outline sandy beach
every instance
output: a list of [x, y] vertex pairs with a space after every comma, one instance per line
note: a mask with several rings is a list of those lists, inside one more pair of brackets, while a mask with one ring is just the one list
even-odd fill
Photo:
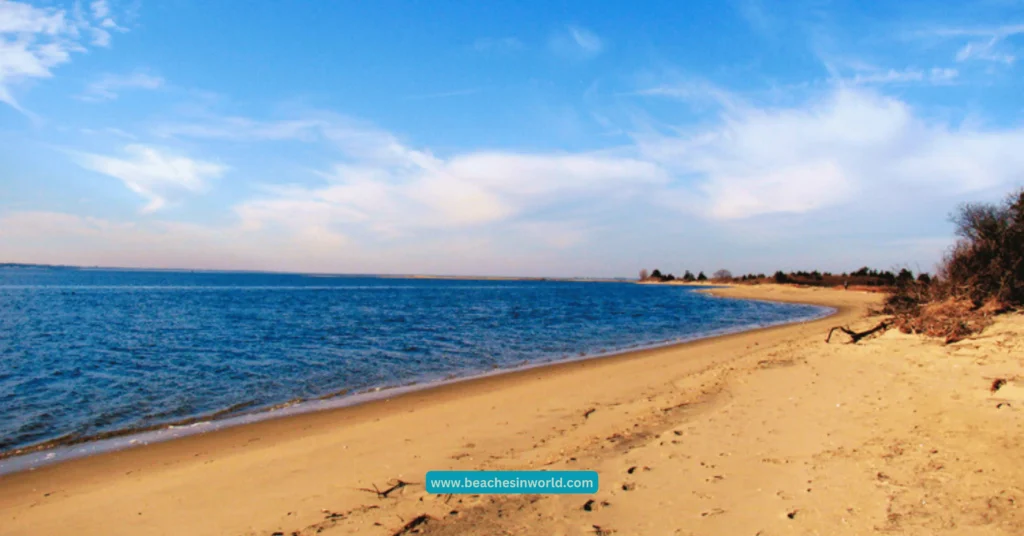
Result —
[[[823, 342], [829, 327], [841, 324], [866, 327], [878, 322], [866, 315], [882, 298], [876, 293], [763, 285], [716, 290], [722, 296], [822, 304], [839, 309], [827, 319], [714, 338], [675, 346], [521, 371], [435, 388], [364, 405], [273, 420], [82, 459], [0, 477], [0, 534], [264, 535], [359, 534], [744, 534], [1024, 534], [1024, 315], [1006, 315], [979, 336], [949, 345], [892, 330], [852, 346], [840, 335], [830, 345]], [[423, 491], [424, 473], [443, 469], [591, 469], [601, 474], [601, 490], [594, 496], [436, 496]], [[403, 528], [416, 518], [427, 520], [404, 533]]]

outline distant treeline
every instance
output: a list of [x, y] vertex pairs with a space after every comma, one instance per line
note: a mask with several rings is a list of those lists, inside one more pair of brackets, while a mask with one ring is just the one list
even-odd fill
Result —
[[677, 277], [670, 273], [663, 273], [658, 269], [648, 272], [642, 269], [639, 275], [641, 281], [656, 282], [680, 281], [689, 282], [708, 281], [726, 283], [743, 283], [748, 284], [773, 283], [831, 287], [838, 286], [851, 286], [894, 287], [900, 282], [910, 280], [929, 282], [932, 276], [925, 272], [915, 275], [912, 271], [905, 268], [898, 271], [872, 269], [866, 266], [853, 271], [836, 274], [825, 271], [797, 271], [785, 272], [780, 270], [769, 276], [763, 273], [752, 273], [736, 276], [726, 269], [715, 271], [709, 279], [702, 271], [695, 276], [687, 269], [682, 276]]

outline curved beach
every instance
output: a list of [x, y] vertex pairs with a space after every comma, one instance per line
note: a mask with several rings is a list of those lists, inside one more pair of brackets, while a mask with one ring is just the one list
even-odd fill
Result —
[[[828, 326], [872, 322], [864, 317], [879, 300], [878, 294], [767, 286], [715, 290], [723, 296], [825, 305], [838, 309], [831, 317], [596, 359], [558, 364], [450, 384], [354, 406], [263, 421], [136, 448], [87, 457], [0, 477], [0, 534], [177, 534], [395, 534], [418, 517], [422, 533], [604, 534], [809, 533], [853, 534], [891, 529], [924, 534], [935, 522], [958, 522], [963, 534], [1024, 527], [1022, 477], [1021, 455], [1011, 439], [1023, 437], [1019, 410], [997, 405], [984, 382], [987, 375], [1020, 373], [1021, 362], [999, 348], [1020, 349], [1021, 317], [1004, 318], [981, 339], [948, 346], [893, 332], [857, 345], [823, 343]], [[601, 476], [601, 491], [594, 496], [492, 497], [426, 495], [421, 482], [426, 471], [446, 469], [531, 469], [595, 469]], [[1019, 391], [1004, 388], [1002, 397], [1019, 396]], [[384, 497], [376, 494], [402, 482]]]

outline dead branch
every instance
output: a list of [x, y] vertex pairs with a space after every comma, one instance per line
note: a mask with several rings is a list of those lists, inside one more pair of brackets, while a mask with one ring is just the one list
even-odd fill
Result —
[[388, 498], [389, 494], [397, 490], [410, 485], [415, 485], [415, 483], [406, 482], [399, 479], [396, 484], [387, 489], [382, 491], [374, 483], [373, 489], [365, 488], [359, 488], [359, 490], [371, 493], [375, 493], [379, 499], [384, 498]]
[[839, 330], [851, 337], [851, 344], [856, 343], [866, 337], [881, 331], [885, 331], [891, 325], [892, 321], [890, 320], [883, 320], [877, 325], [870, 329], [860, 332], [854, 331], [844, 326], [836, 326], [830, 329], [825, 341], [826, 343], [830, 342], [830, 338], [835, 330]]
[[404, 525], [403, 527], [393, 534], [393, 536], [401, 536], [413, 533], [416, 528], [425, 523], [433, 519], [432, 517], [426, 514], [421, 514]]

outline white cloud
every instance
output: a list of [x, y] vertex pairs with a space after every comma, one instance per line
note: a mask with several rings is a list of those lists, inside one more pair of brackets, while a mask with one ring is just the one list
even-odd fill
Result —
[[683, 101], [689, 104], [702, 106], [711, 105], [728, 109], [735, 109], [745, 105], [741, 99], [732, 93], [704, 81], [694, 80], [676, 81], [654, 85], [628, 94], [630, 95], [660, 97], [668, 98]]
[[50, 8], [37, 8], [29, 4], [10, 1], [0, 2], [0, 33], [57, 35], [64, 32], [67, 28], [66, 13], [62, 10]]
[[932, 68], [930, 71], [930, 77], [933, 82], [940, 83], [955, 80], [959, 75], [959, 70], [952, 68]]
[[353, 225], [376, 233], [393, 236], [428, 229], [476, 227], [499, 223], [572, 200], [591, 200], [596, 204], [607, 203], [610, 191], [619, 199], [627, 198], [651, 186], [665, 183], [668, 176], [656, 165], [630, 158], [593, 154], [569, 155], [554, 154], [532, 155], [509, 153], [472, 153], [441, 160], [428, 153], [390, 145], [365, 152], [367, 158], [339, 165], [325, 176], [327, 184], [317, 187], [295, 187], [276, 191], [273, 196], [244, 203], [235, 210], [248, 227], [261, 227], [269, 224], [303, 229]]
[[0, 1], [0, 101], [24, 112], [12, 91], [13, 87], [28, 80], [52, 77], [52, 68], [69, 61], [72, 53], [86, 50], [81, 41], [84, 33], [93, 35], [92, 45], [109, 46], [110, 37], [108, 32], [99, 26], [116, 27], [107, 10], [107, 16], [101, 21], [90, 22], [78, 14], [70, 17], [66, 10], [46, 7], [35, 7], [26, 3], [10, 1]]
[[821, 207], [839, 203], [852, 191], [853, 185], [834, 161], [824, 159], [820, 161], [775, 168], [744, 176], [720, 175], [702, 185], [701, 189], [712, 201], [706, 213], [714, 218], [725, 219], [746, 218], [763, 214], [782, 213], [805, 213]]
[[917, 37], [928, 37], [932, 36], [944, 38], [961, 37], [994, 37], [999, 39], [1003, 39], [1020, 34], [1024, 34], [1024, 24], [1015, 23], [995, 26], [981, 27], [945, 27], [932, 29], [917, 33]]
[[601, 52], [603, 48], [603, 44], [600, 38], [592, 32], [584, 28], [573, 26], [568, 28], [570, 34], [577, 45], [586, 52], [590, 54], [596, 54]]
[[[390, 237], [440, 230], [505, 227], [565, 211], [565, 206], [586, 206], [594, 209], [579, 222], [596, 216], [598, 211], [629, 201], [635, 207], [666, 205], [716, 221], [780, 215], [812, 215], [829, 207], [855, 205], [873, 192], [887, 190], [898, 196], [924, 187], [931, 193], [955, 195], [1011, 184], [1024, 170], [1024, 155], [1012, 148], [1024, 141], [1022, 130], [988, 130], [920, 119], [906, 102], [859, 86], [835, 85], [821, 98], [792, 107], [761, 107], [706, 83], [680, 87], [664, 85], [637, 94], [689, 98], [699, 94], [719, 104], [719, 119], [708, 126], [683, 128], [675, 126], [634, 134], [635, 145], [611, 152], [526, 154], [507, 151], [472, 152], [443, 156], [409, 146], [390, 133], [353, 120], [322, 116], [273, 122], [231, 118], [167, 130], [177, 135], [238, 140], [302, 139], [331, 144], [341, 157], [333, 168], [321, 174], [323, 185], [276, 187], [233, 208], [247, 228], [287, 228], [297, 232], [315, 230]], [[940, 69], [928, 71], [930, 78], [947, 78], [953, 75]]]
[[137, 72], [125, 75], [105, 74], [87, 86], [83, 94], [79, 98], [86, 101], [94, 102], [117, 99], [121, 91], [127, 89], [143, 89], [152, 90], [161, 88], [164, 84], [163, 78], [143, 72]]
[[1001, 63], [1008, 65], [1013, 63], [1017, 59], [1014, 54], [1001, 49], [1007, 39], [1024, 33], [1024, 24], [1007, 24], [1002, 26], [984, 27], [958, 27], [940, 28], [916, 33], [914, 37], [923, 38], [956, 39], [965, 38], [974, 39], [964, 44], [956, 53], [955, 59], [960, 62], [971, 60], [978, 60]]
[[209, 180], [218, 178], [226, 171], [227, 167], [216, 163], [188, 158], [160, 149], [143, 145], [133, 144], [125, 147], [126, 158], [122, 158], [88, 153], [77, 154], [77, 161], [83, 167], [121, 180], [125, 186], [149, 201], [142, 211], [150, 212], [160, 209], [165, 205], [169, 197], [184, 192], [201, 192], [206, 188]]
[[289, 228], [296, 232], [334, 232], [343, 227], [386, 237], [400, 236], [426, 229], [472, 228], [499, 223], [572, 199], [604, 201], [601, 194], [616, 191], [616, 199], [626, 198], [649, 186], [666, 183], [668, 176], [655, 164], [620, 155], [600, 153], [568, 154], [524, 154], [509, 152], [470, 152], [443, 158], [425, 150], [411, 148], [389, 132], [350, 119], [333, 116], [321, 116], [268, 122], [239, 118], [225, 118], [187, 125], [165, 126], [159, 130], [167, 135], [236, 140], [302, 139], [326, 143], [337, 152], [338, 162], [330, 169], [319, 174], [324, 183], [317, 186], [268, 187], [267, 193], [233, 208], [245, 228]]
[[152, 133], [161, 137], [183, 137], [235, 141], [269, 141], [292, 140], [311, 140], [318, 136], [320, 131], [327, 123], [317, 118], [276, 121], [258, 121], [242, 117], [216, 117], [200, 121], [168, 123], [157, 126]]
[[665, 196], [666, 201], [677, 207], [700, 212], [713, 219], [739, 219], [772, 214], [805, 214], [830, 207], [858, 202], [871, 192], [887, 191], [889, 196], [906, 196], [909, 204], [916, 190], [955, 195], [1013, 184], [1024, 174], [1024, 154], [1014, 148], [1024, 143], [1024, 129], [982, 131], [963, 126], [927, 122], [916, 117], [910, 106], [900, 100], [862, 89], [838, 87], [826, 98], [801, 107], [774, 109], [749, 107], [724, 111], [719, 126], [676, 136], [645, 133], [636, 137], [643, 156], [680, 176], [689, 177], [692, 185]]
[[563, 30], [554, 34], [551, 38], [549, 44], [552, 51], [561, 56], [574, 59], [588, 59], [598, 55], [605, 49], [605, 44], [601, 38], [591, 31], [582, 27], [570, 25]]
[[936, 67], [926, 71], [914, 68], [903, 70], [889, 69], [884, 71], [880, 70], [875, 70], [860, 72], [848, 80], [851, 84], [862, 85], [902, 84], [909, 83], [928, 83], [938, 85], [950, 83], [958, 77], [959, 73], [956, 69]]
[[955, 58], [959, 62], [975, 59], [1003, 63], [1008, 65], [1013, 63], [1016, 59], [1013, 54], [997, 51], [997, 45], [999, 41], [996, 37], [985, 41], [970, 42], [964, 45], [957, 53]]
[[105, 20], [109, 18], [110, 14], [109, 3], [105, 0], [94, 0], [90, 5], [93, 17], [98, 20]]

